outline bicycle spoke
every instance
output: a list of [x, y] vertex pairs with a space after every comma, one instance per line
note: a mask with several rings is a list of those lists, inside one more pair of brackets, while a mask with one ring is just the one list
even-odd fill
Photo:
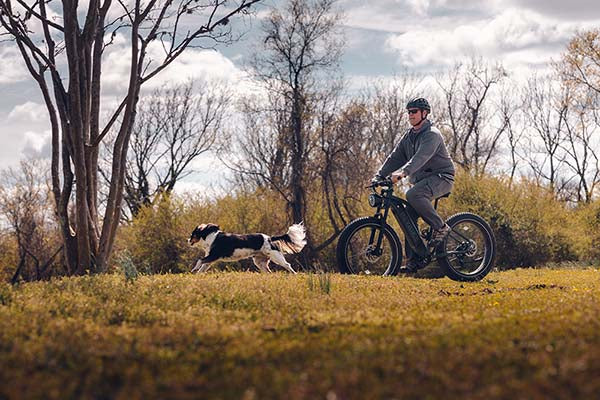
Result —
[[465, 274], [470, 274], [477, 273], [484, 264], [486, 243], [485, 235], [480, 226], [472, 221], [462, 221], [453, 227], [445, 241], [444, 256], [451, 267]]
[[[382, 233], [379, 225], [365, 225], [352, 234], [348, 241], [346, 253], [346, 260], [348, 267], [352, 273], [371, 275], [382, 275], [386, 273], [392, 264], [393, 260], [390, 239], [385, 232]], [[380, 243], [379, 247], [376, 243]]]
[[449, 234], [450, 235], [455, 234], [459, 236], [462, 240], [464, 240], [468, 241], [469, 239], [468, 237], [462, 234], [456, 229], [455, 230], [454, 226]]

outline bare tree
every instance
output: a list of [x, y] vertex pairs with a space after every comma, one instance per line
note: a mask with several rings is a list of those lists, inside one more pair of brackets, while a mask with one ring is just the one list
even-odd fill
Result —
[[597, 138], [600, 125], [598, 116], [600, 111], [600, 29], [593, 29], [576, 33], [569, 43], [565, 52], [559, 61], [554, 64], [555, 70], [570, 94], [570, 112], [569, 117], [565, 119], [565, 141], [562, 147], [566, 154], [565, 162], [574, 173], [577, 179], [576, 192], [577, 201], [591, 201], [599, 179], [599, 167], [598, 160], [600, 143]]
[[560, 174], [565, 161], [565, 155], [562, 147], [565, 137], [566, 122], [568, 118], [570, 109], [570, 94], [567, 87], [550, 79], [534, 76], [529, 81], [525, 90], [526, 106], [526, 114], [530, 125], [529, 146], [527, 161], [537, 181], [541, 184], [548, 184], [552, 190], [559, 194], [567, 187], [572, 177], [565, 177]]
[[497, 107], [500, 123], [505, 126], [506, 135], [510, 160], [509, 172], [510, 182], [513, 182], [515, 175], [523, 156], [520, 152], [523, 146], [523, 141], [525, 134], [524, 108], [522, 99], [519, 92], [515, 90], [515, 85], [513, 81], [502, 86]]
[[599, 160], [600, 150], [600, 142], [597, 138], [598, 134], [596, 127], [591, 116], [590, 102], [591, 98], [585, 98], [578, 102], [577, 99], [571, 99], [571, 111], [564, 120], [565, 135], [561, 147], [564, 151], [566, 156], [564, 162], [572, 171], [575, 175], [577, 180], [576, 196], [575, 200], [578, 202], [591, 202], [596, 188], [600, 183], [600, 164]]
[[[189, 47], [213, 45], [232, 40], [231, 30], [228, 26], [230, 18], [245, 12], [260, 0], [198, 0], [134, 1], [90, 0], [85, 13], [81, 13], [78, 2], [71, 0], [35, 0], [30, 3], [20, 0], [0, 0], [0, 24], [5, 34], [14, 39], [29, 72], [40, 88], [49, 114], [52, 136], [52, 189], [66, 252], [66, 261], [69, 272], [75, 274], [105, 270], [111, 253], [120, 217], [128, 150], [141, 86], [165, 69]], [[100, 124], [102, 61], [106, 47], [112, 43], [118, 33], [129, 40], [130, 54], [128, 84], [126, 94], [104, 128]], [[111, 165], [109, 194], [103, 217], [99, 217], [98, 196], [98, 169], [99, 147], [112, 127], [118, 120], [117, 137], [111, 144], [113, 157]], [[164, 50], [162, 57], [153, 60], [148, 49], [155, 43]], [[74, 190], [75, 215], [72, 220], [68, 212]], [[38, 25], [42, 31], [32, 31]]]
[[317, 148], [314, 166], [317, 171], [318, 181], [322, 195], [321, 206], [327, 213], [331, 228], [331, 235], [320, 244], [316, 246], [316, 251], [320, 251], [333, 242], [348, 222], [357, 217], [361, 196], [364, 192], [365, 180], [372, 176], [376, 163], [373, 157], [371, 132], [372, 128], [372, 118], [370, 114], [369, 103], [358, 100], [354, 100], [343, 106], [332, 107], [328, 110], [324, 109], [319, 113], [321, 122], [317, 134]]
[[266, 99], [251, 95], [240, 100], [241, 124], [243, 128], [243, 134], [231, 135], [228, 140], [232, 144], [233, 152], [227, 151], [222, 154], [222, 160], [234, 173], [234, 181], [240, 185], [256, 187], [267, 187], [276, 191], [280, 194], [288, 205], [291, 201], [288, 189], [290, 182], [290, 171], [288, 163], [290, 156], [290, 150], [287, 126], [288, 122], [285, 99], [274, 92], [266, 92]]
[[578, 32], [571, 40], [561, 60], [555, 65], [564, 80], [568, 83], [577, 85], [593, 91], [597, 94], [600, 94], [600, 28]]
[[[223, 160], [236, 174], [245, 185], [249, 181], [256, 186], [266, 186], [277, 191], [284, 200], [291, 219], [296, 222], [308, 220], [307, 190], [318, 188], [322, 175], [317, 160], [321, 158], [319, 135], [329, 127], [337, 94], [338, 80], [335, 74], [343, 45], [339, 27], [340, 15], [335, 13], [334, 6], [335, 0], [288, 0], [281, 9], [274, 9], [264, 22], [262, 48], [256, 50], [251, 65], [251, 71], [260, 84], [260, 94], [244, 100], [242, 107], [244, 134], [235, 140], [237, 160], [227, 153]], [[304, 264], [308, 265], [322, 245], [316, 244], [309, 230], [307, 251], [303, 252]]]
[[[190, 81], [185, 84], [170, 86], [166, 84], [149, 95], [141, 98], [138, 108], [138, 116], [132, 131], [130, 149], [128, 153], [124, 185], [124, 199], [131, 216], [136, 215], [142, 206], [151, 204], [158, 194], [171, 193], [178, 181], [191, 173], [190, 164], [201, 155], [211, 150], [216, 150], [217, 137], [220, 133], [231, 97], [222, 84]], [[108, 178], [105, 170], [102, 175]]]
[[406, 115], [405, 107], [409, 100], [417, 96], [417, 88], [421, 84], [422, 80], [419, 76], [407, 73], [394, 76], [391, 82], [378, 81], [371, 84], [367, 91], [367, 95], [369, 99], [372, 125], [371, 129], [372, 143], [382, 162], [392, 151], [393, 151], [399, 140], [409, 127]]
[[59, 243], [56, 226], [52, 221], [50, 194], [47, 176], [44, 172], [44, 166], [32, 161], [22, 161], [19, 170], [11, 169], [3, 171], [0, 177], [2, 181], [0, 188], [0, 215], [7, 221], [10, 234], [14, 237], [17, 247], [19, 261], [12, 278], [12, 283], [16, 283], [21, 278], [27, 281], [38, 280], [49, 276], [56, 257], [63, 248]]
[[[277, 148], [272, 159], [279, 164], [276, 168], [286, 168], [289, 162], [289, 180], [283, 189], [293, 220], [297, 222], [304, 220], [306, 212], [306, 175], [311, 146], [311, 132], [314, 128], [314, 119], [311, 120], [311, 112], [314, 108], [314, 99], [318, 98], [318, 77], [322, 78], [325, 71], [330, 71], [336, 68], [342, 51], [342, 41], [337, 33], [340, 16], [334, 13], [334, 0], [313, 0], [309, 1], [289, 0], [281, 11], [276, 9], [268, 16], [263, 25], [264, 39], [264, 49], [256, 54], [253, 63], [253, 69], [267, 91], [271, 93], [271, 99], [278, 98], [271, 102], [281, 114], [273, 117], [279, 124], [280, 131], [276, 132], [274, 137]], [[290, 159], [283, 159], [284, 153]]]
[[506, 72], [502, 65], [490, 65], [479, 59], [473, 59], [467, 64], [458, 63], [444, 79], [437, 80], [442, 91], [444, 104], [437, 119], [440, 127], [448, 137], [448, 147], [453, 160], [466, 169], [471, 169], [476, 172], [484, 172], [490, 160], [497, 153], [499, 140], [507, 128], [504, 120], [497, 128], [486, 126], [494, 117], [494, 111], [491, 106], [492, 89], [506, 77]]

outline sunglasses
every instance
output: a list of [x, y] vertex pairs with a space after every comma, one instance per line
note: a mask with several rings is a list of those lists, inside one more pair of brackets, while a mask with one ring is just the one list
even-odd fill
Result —
[[415, 114], [419, 111], [421, 110], [417, 109], [410, 109], [406, 111], [409, 113], [407, 114]]

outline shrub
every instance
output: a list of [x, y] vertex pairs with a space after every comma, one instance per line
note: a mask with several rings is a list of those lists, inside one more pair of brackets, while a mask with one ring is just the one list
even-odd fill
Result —
[[463, 211], [473, 212], [485, 218], [491, 225], [496, 237], [498, 248], [497, 265], [501, 268], [513, 268], [521, 266], [532, 266], [550, 262], [572, 261], [577, 259], [576, 248], [570, 230], [575, 229], [576, 221], [573, 213], [564, 203], [557, 201], [550, 190], [525, 180], [511, 183], [507, 178], [487, 176], [475, 176], [463, 172], [458, 174], [450, 201], [442, 201], [442, 209], [448, 215]]
[[[502, 269], [539, 265], [551, 262], [600, 260], [600, 201], [575, 209], [555, 199], [551, 191], [527, 180], [511, 182], [505, 177], [477, 176], [459, 171], [451, 198], [440, 201], [440, 212], [444, 218], [458, 212], [473, 212], [488, 220], [496, 236], [498, 248], [497, 266]], [[241, 233], [261, 232], [272, 235], [285, 232], [291, 222], [283, 200], [278, 193], [262, 188], [255, 191], [241, 191], [213, 199], [167, 196], [153, 206], [144, 208], [130, 225], [121, 229], [118, 241], [118, 251], [129, 250], [133, 262], [141, 272], [187, 271], [203, 253], [200, 249], [188, 246], [186, 241], [192, 229], [200, 223], [217, 223], [223, 231]], [[307, 211], [305, 223], [309, 237], [314, 245], [318, 245], [333, 237], [334, 230], [318, 187], [307, 192]], [[311, 260], [311, 265], [302, 264], [310, 270], [337, 271], [335, 253], [336, 237]], [[367, 192], [357, 188], [356, 197], [363, 200], [354, 200], [348, 205], [356, 217], [374, 213], [366, 201]], [[251, 260], [243, 260], [227, 264], [224, 268], [236, 270], [255, 270]], [[296, 269], [301, 269], [296, 256], [287, 256]], [[398, 229], [391, 216], [389, 222]], [[344, 225], [338, 221], [339, 228]]]
[[11, 235], [0, 235], [0, 282], [9, 282], [16, 270], [18, 263], [19, 258], [16, 243], [14, 239]]
[[116, 254], [118, 258], [126, 249], [129, 253], [132, 263], [142, 272], [154, 273], [181, 272], [186, 269], [186, 265], [189, 260], [187, 238], [183, 222], [184, 206], [181, 200], [171, 196], [165, 195], [159, 198], [155, 204], [142, 208], [131, 224], [122, 228], [119, 237]]
[[596, 201], [578, 208], [576, 213], [577, 219], [577, 229], [570, 229], [573, 236], [573, 240], [576, 244], [581, 260], [593, 263], [600, 263], [600, 199]]

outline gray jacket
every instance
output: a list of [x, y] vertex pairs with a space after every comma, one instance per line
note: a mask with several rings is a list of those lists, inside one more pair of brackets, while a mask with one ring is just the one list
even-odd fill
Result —
[[376, 174], [382, 177], [386, 177], [396, 170], [402, 169], [413, 184], [432, 175], [439, 175], [443, 178], [453, 181], [455, 170], [453, 163], [449, 155], [440, 131], [432, 125], [430, 121], [426, 120], [420, 130], [415, 132], [414, 129], [409, 129], [392, 152]]

